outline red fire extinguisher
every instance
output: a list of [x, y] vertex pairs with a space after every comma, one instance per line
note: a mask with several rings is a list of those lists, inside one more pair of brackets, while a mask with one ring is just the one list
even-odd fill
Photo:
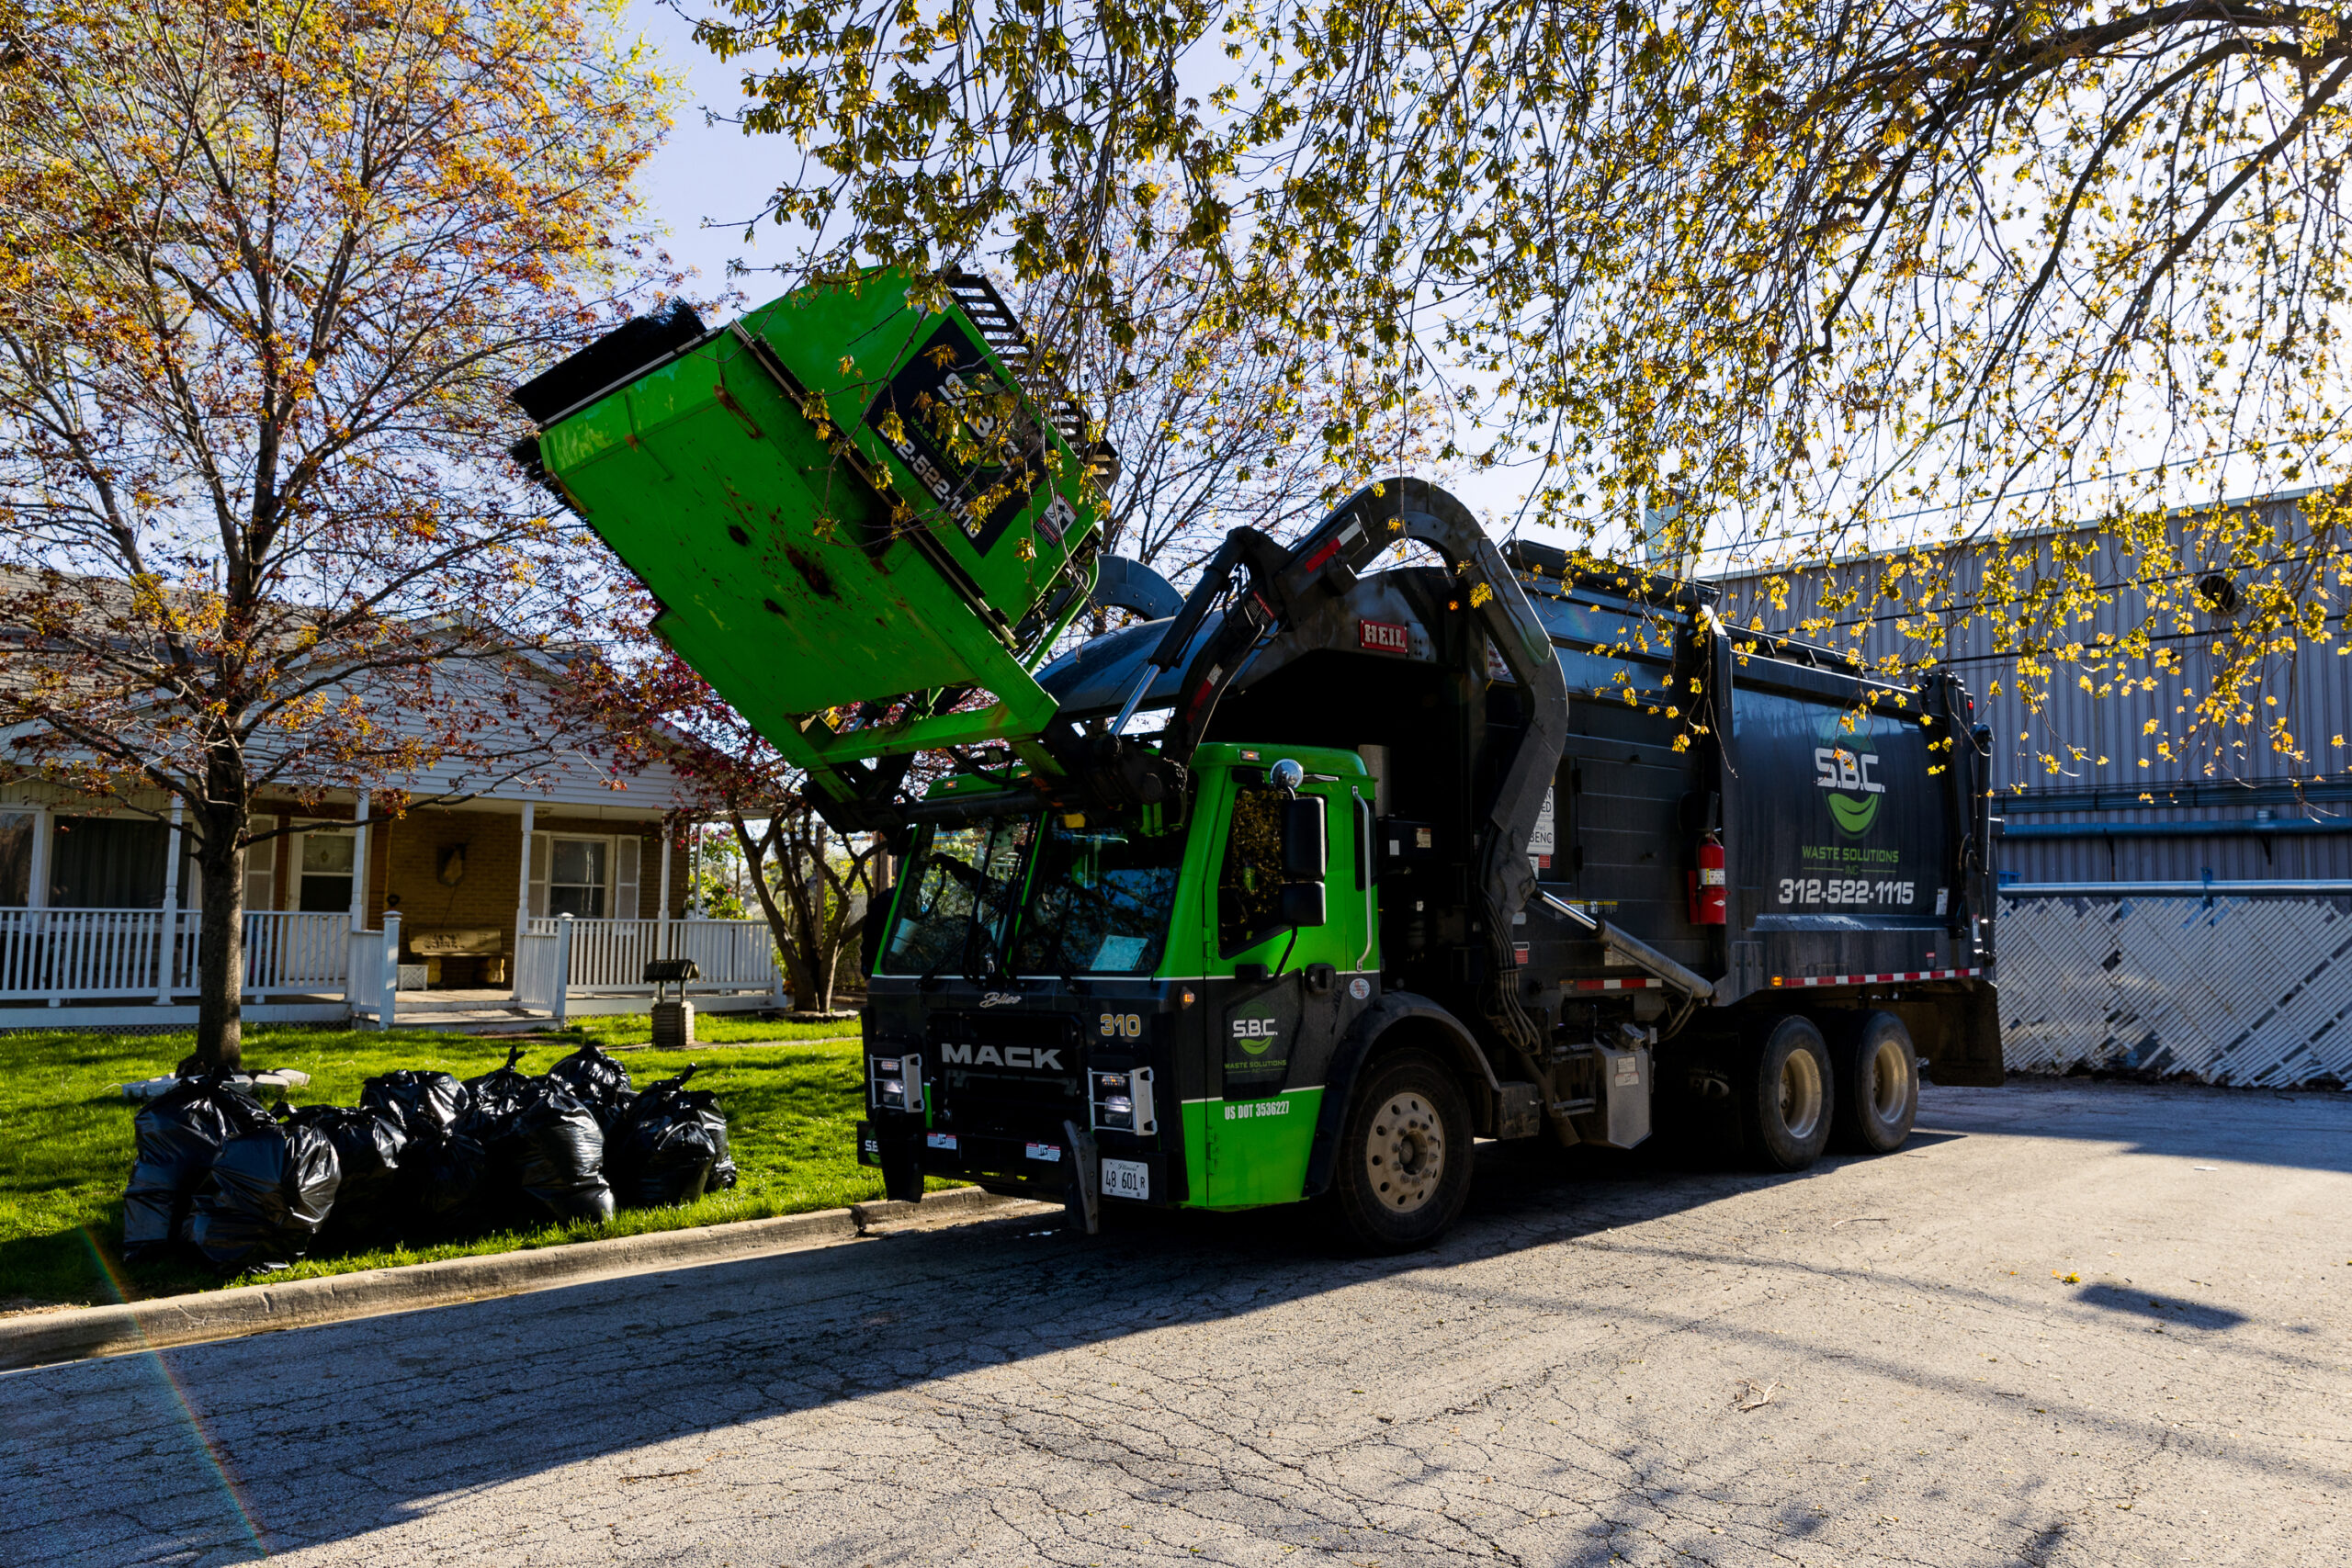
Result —
[[1689, 873], [1689, 922], [1699, 925], [1724, 925], [1727, 914], [1724, 851], [1717, 836], [1710, 832], [1697, 848], [1697, 869]]

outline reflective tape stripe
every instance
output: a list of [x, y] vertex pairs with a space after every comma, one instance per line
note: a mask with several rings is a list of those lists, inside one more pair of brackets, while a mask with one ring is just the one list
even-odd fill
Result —
[[1948, 978], [1982, 976], [1982, 967], [1830, 976], [1772, 976], [1770, 986], [1788, 987], [1810, 987], [1937, 980]]

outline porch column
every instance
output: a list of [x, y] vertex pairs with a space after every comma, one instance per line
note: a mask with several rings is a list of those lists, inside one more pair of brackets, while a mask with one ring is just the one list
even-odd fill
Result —
[[363, 790], [358, 795], [355, 811], [355, 863], [349, 911], [351, 931], [356, 932], [365, 930], [369, 844], [369, 830], [367, 820], [370, 808], [370, 793]]
[[34, 827], [31, 849], [28, 908], [45, 910], [49, 903], [50, 881], [50, 842], [53, 823], [52, 812], [46, 807], [33, 807]]
[[169, 1003], [176, 976], [178, 893], [184, 803], [175, 798], [171, 807], [158, 955], [158, 1005]]
[[689, 829], [693, 835], [690, 861], [690, 884], [687, 919], [700, 919], [703, 915], [703, 898], [701, 882], [702, 841], [700, 821], [689, 818]]
[[536, 801], [526, 799], [522, 805], [520, 851], [518, 862], [518, 893], [510, 972], [513, 982], [512, 1002], [518, 1007], [523, 1001], [522, 963], [522, 943], [527, 931], [531, 849]]
[[672, 840], [674, 824], [666, 817], [662, 823], [661, 849], [659, 862], [656, 957], [673, 957], [669, 943], [671, 918], [668, 892], [672, 867]]
[[[53, 814], [47, 807], [36, 807], [28, 902], [31, 910], [46, 910], [49, 906], [51, 842], [54, 821]], [[48, 924], [45, 914], [29, 918], [28, 929], [42, 939], [29, 945], [29, 951], [41, 953], [40, 967], [51, 970], [52, 985], [59, 966], [51, 946], [46, 940]], [[62, 1007], [63, 996], [52, 990], [47, 1000], [50, 1007]]]

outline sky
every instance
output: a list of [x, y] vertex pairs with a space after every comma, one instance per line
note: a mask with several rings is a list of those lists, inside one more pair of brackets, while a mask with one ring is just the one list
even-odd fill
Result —
[[[650, 0], [629, 0], [628, 27], [657, 48], [668, 71], [686, 77], [683, 102], [668, 141], [640, 177], [640, 187], [655, 218], [668, 229], [667, 248], [674, 259], [697, 270], [692, 291], [707, 297], [725, 288], [727, 264], [733, 259], [773, 264], [786, 258], [778, 235], [763, 235], [748, 247], [742, 238], [742, 221], [775, 186], [785, 160], [774, 139], [747, 137], [733, 124], [707, 125], [705, 108], [731, 109], [736, 101], [735, 73], [693, 41], [690, 26], [675, 10]], [[755, 302], [769, 292], [757, 278], [741, 285]]]

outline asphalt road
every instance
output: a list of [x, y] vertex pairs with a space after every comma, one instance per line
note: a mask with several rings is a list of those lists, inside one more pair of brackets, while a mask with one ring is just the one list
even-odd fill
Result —
[[0, 1563], [228, 1563], [267, 1554], [302, 1564], [1053, 1564], [1207, 1561], [1234, 1563], [2335, 1564], [2352, 1555], [2352, 1097], [2024, 1083], [2001, 1091], [1929, 1090], [1908, 1152], [1773, 1180], [1662, 1156], [1570, 1162], [1488, 1147], [1470, 1217], [1442, 1250], [1373, 1263], [1336, 1256], [1312, 1220], [1165, 1221], [1085, 1241], [1027, 1221], [994, 1224], [0, 1378]]

